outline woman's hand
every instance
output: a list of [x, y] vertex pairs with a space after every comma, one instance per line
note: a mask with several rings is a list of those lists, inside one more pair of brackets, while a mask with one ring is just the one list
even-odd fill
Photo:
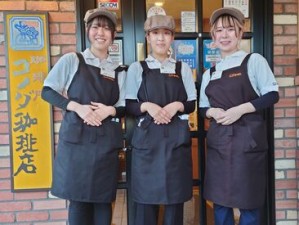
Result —
[[95, 102], [91, 102], [91, 106], [95, 113], [96, 113], [97, 117], [101, 122], [105, 119], [110, 116], [115, 116], [116, 112], [115, 108], [112, 106], [108, 106], [104, 104]]
[[170, 119], [172, 119], [173, 116], [177, 114], [177, 112], [183, 112], [184, 110], [184, 105], [180, 102], [177, 101], [175, 102], [170, 103], [163, 107], [164, 110], [170, 115]]
[[167, 124], [171, 121], [171, 117], [169, 113], [164, 109], [158, 105], [154, 103], [149, 102], [145, 102], [141, 104], [141, 111], [144, 112], [148, 112], [150, 116], [154, 119], [154, 123], [159, 124]]
[[223, 117], [217, 120], [217, 123], [221, 123], [223, 125], [229, 125], [237, 121], [243, 114], [242, 109], [241, 111], [239, 107], [233, 107], [227, 110], [223, 113]]
[[215, 119], [216, 122], [219, 123], [218, 121], [224, 118], [222, 117], [224, 116], [223, 114], [225, 111], [221, 108], [209, 108], [206, 113], [207, 118], [211, 118]]
[[229, 110], [224, 111], [223, 109], [216, 108], [212, 108], [207, 111], [207, 115], [209, 114], [215, 119], [217, 123], [219, 123], [223, 125], [229, 125], [235, 122], [241, 118], [244, 114], [255, 112], [255, 109], [253, 105], [249, 102], [243, 104], [227, 109]]
[[97, 116], [97, 115], [94, 111], [91, 105], [83, 105], [73, 101], [71, 101], [67, 106], [67, 108], [68, 110], [76, 112], [81, 119], [83, 119], [84, 123], [87, 123], [88, 125], [95, 126], [99, 126], [101, 125], [101, 121]]

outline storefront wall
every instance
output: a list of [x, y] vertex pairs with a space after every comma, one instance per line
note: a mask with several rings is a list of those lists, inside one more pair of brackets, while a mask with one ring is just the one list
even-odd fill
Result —
[[[4, 1], [0, 0], [0, 7], [0, 224], [43, 225], [47, 224], [56, 225], [65, 225], [67, 216], [67, 201], [55, 198], [45, 191], [16, 193], [11, 192], [11, 171], [9, 125], [8, 100], [7, 60], [5, 47], [6, 43], [4, 31], [4, 11], [8, 10], [27, 11], [41, 11], [49, 13], [49, 22], [51, 65], [54, 65], [58, 58], [66, 52], [76, 51], [76, 16], [74, 0], [66, 1], [36, 1], [18, 0]], [[298, 209], [299, 205], [299, 112], [299, 28], [298, 16], [299, 17], [298, 0], [274, 0], [274, 29], [273, 49], [274, 71], [280, 86], [280, 101], [274, 106], [275, 164], [275, 192], [276, 204], [275, 209], [277, 225], [298, 225], [299, 221]], [[61, 120], [60, 110], [54, 109], [54, 119], [55, 143], [57, 139], [57, 135], [59, 124]]]

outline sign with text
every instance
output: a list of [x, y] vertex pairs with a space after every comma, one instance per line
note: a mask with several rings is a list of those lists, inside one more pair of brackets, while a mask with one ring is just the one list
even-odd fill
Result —
[[118, 63], [116, 64], [122, 65], [123, 63], [123, 57], [122, 44], [122, 40], [114, 40], [112, 44], [109, 47], [109, 54], [113, 62]]
[[212, 66], [217, 65], [215, 64], [221, 60], [221, 56], [220, 49], [216, 47], [215, 43], [210, 39], [206, 39], [208, 40], [203, 40], [203, 59], [204, 69], [206, 70], [212, 67]]
[[196, 16], [195, 11], [182, 11], [181, 14], [181, 28], [182, 32], [195, 32], [196, 18]]
[[174, 40], [171, 47], [173, 48], [173, 58], [175, 58], [177, 60], [185, 62], [189, 65], [191, 69], [195, 69], [197, 68], [197, 64], [196, 51], [197, 47], [196, 40]]
[[249, 16], [249, 2], [251, 1], [247, 0], [224, 0], [223, 3], [223, 7], [231, 7], [235, 8], [239, 10], [243, 13], [245, 18], [248, 18]]
[[46, 13], [31, 12], [25, 13], [7, 11], [4, 15], [5, 17], [5, 31], [6, 37], [8, 89], [9, 103], [10, 131], [10, 142], [12, 169], [12, 187], [13, 191], [20, 191], [42, 189], [47, 189], [51, 188], [52, 176], [53, 145], [52, 130], [52, 119], [51, 106], [46, 102], [41, 99], [41, 91], [43, 86], [43, 82], [49, 70], [49, 49], [48, 18]]
[[98, 7], [101, 8], [105, 8], [111, 10], [118, 10], [119, 8], [119, 0], [98, 0]]

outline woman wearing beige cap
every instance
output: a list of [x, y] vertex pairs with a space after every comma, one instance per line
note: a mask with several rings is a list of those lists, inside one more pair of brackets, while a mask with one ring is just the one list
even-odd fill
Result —
[[239, 49], [239, 44], [242, 38], [244, 27], [244, 16], [239, 10], [232, 8], [222, 8], [213, 12], [210, 19], [211, 25], [211, 35], [216, 46], [220, 49], [222, 60], [205, 72], [203, 76], [200, 93], [200, 114], [210, 119], [210, 125], [207, 135], [207, 155], [206, 172], [204, 184], [204, 197], [214, 203], [215, 225], [235, 225], [233, 208], [238, 208], [240, 212], [239, 225], [261, 225], [259, 212], [265, 201], [266, 185], [267, 152], [268, 148], [266, 127], [263, 117], [263, 110], [275, 104], [279, 100], [278, 86], [273, 74], [264, 57], [257, 53], [249, 54]]
[[175, 25], [173, 17], [163, 15], [154, 15], [146, 19], [144, 26], [147, 41], [151, 48], [151, 54], [143, 61], [134, 63], [129, 67], [127, 79], [126, 99], [127, 111], [136, 117], [137, 121], [132, 140], [132, 197], [136, 204], [135, 225], [157, 225], [157, 205], [164, 205], [164, 225], [183, 225], [183, 208], [184, 202], [192, 198], [192, 176], [191, 143], [187, 115], [195, 109], [196, 92], [191, 70], [187, 64], [182, 62], [177, 62], [168, 55], [171, 44], [174, 39]]
[[125, 103], [124, 96], [124, 86], [125, 72], [112, 61], [108, 54], [108, 48], [113, 41], [116, 33], [116, 16], [107, 10], [98, 8], [86, 11], [85, 20], [87, 38], [90, 42], [90, 47], [83, 52], [65, 54], [54, 66], [45, 80], [42, 95], [43, 99], [65, 111], [59, 134], [58, 149], [54, 164], [53, 180], [51, 192], [55, 196], [69, 200], [69, 225], [110, 225], [112, 216], [111, 202], [115, 200], [118, 174], [118, 151], [122, 146], [122, 133], [119, 118], [123, 116]]

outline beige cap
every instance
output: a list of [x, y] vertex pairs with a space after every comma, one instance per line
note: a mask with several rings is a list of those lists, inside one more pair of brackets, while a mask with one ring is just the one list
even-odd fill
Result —
[[96, 9], [91, 9], [87, 11], [84, 18], [84, 22], [87, 23], [89, 22], [96, 17], [100, 16], [104, 16], [108, 18], [112, 21], [115, 26], [117, 26], [117, 18], [116, 14], [110, 11], [105, 8], [94, 8]]
[[210, 24], [213, 25], [215, 23], [216, 19], [223, 15], [229, 15], [236, 18], [241, 24], [244, 24], [245, 20], [244, 14], [239, 10], [235, 8], [229, 7], [225, 7], [223, 8], [222, 8], [215, 10], [212, 14], [210, 18]]
[[175, 23], [173, 17], [165, 15], [155, 15], [148, 17], [144, 24], [144, 29], [146, 32], [153, 31], [151, 30], [162, 28], [167, 29], [173, 32], [175, 31]]

